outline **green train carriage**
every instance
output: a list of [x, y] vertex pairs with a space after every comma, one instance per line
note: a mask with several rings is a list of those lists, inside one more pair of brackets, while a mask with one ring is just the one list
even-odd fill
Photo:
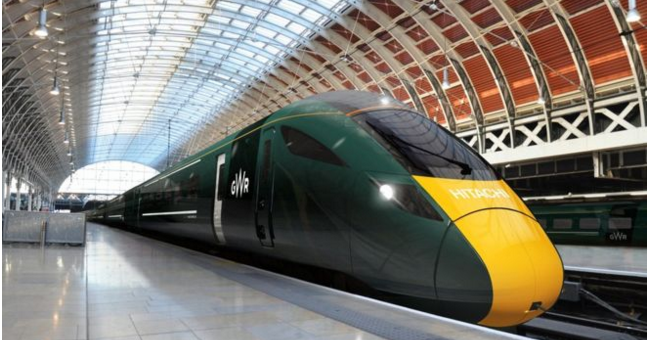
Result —
[[[376, 289], [423, 300], [433, 305], [439, 314], [491, 326], [508, 326], [528, 321], [553, 305], [560, 293], [563, 275], [562, 263], [552, 244], [522, 201], [481, 157], [446, 130], [400, 103], [371, 93], [343, 91], [318, 95], [290, 105], [224, 139], [122, 195], [124, 210], [122, 221], [111, 221], [106, 214], [97, 214], [101, 222], [122, 224], [128, 228], [152, 230], [176, 236], [339, 271], [358, 278]], [[105, 209], [114, 209], [111, 201]]]
[[633, 199], [631, 200], [608, 200], [592, 202], [570, 202], [565, 200], [556, 202], [529, 202], [528, 205], [552, 241], [557, 244], [598, 245], [633, 246], [647, 246], [647, 199]]

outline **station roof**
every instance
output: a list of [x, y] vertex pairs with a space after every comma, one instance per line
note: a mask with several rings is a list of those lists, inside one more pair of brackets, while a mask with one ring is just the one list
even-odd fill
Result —
[[[3, 165], [27, 173], [32, 180], [56, 188], [74, 169], [105, 160], [129, 160], [161, 169], [292, 102], [320, 92], [348, 89], [385, 93], [406, 103], [454, 131], [463, 131], [485, 123], [512, 120], [523, 115], [546, 114], [554, 108], [593, 100], [642, 85], [646, 60], [646, 1], [636, 2], [641, 19], [627, 22], [628, 0], [443, 0], [437, 1], [391, 0], [256, 0], [4, 0], [3, 11]], [[37, 36], [41, 23], [48, 31], [47, 37]], [[60, 91], [59, 96], [50, 93], [55, 81]]]

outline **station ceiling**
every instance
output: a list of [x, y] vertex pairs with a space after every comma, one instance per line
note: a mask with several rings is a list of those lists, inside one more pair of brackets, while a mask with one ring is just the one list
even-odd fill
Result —
[[[463, 131], [492, 121], [510, 121], [520, 116], [542, 114], [575, 101], [591, 105], [597, 99], [615, 92], [645, 87], [647, 1], [636, 1], [640, 19], [628, 23], [628, 0], [439, 0], [313, 0], [228, 0], [3, 0], [3, 170], [22, 172], [34, 182], [56, 187], [76, 168], [106, 160], [129, 160], [161, 169], [294, 101], [325, 91], [353, 89], [385, 93], [409, 104], [452, 131]], [[55, 82], [60, 94], [50, 94]], [[44, 28], [48, 36], [38, 36]]]

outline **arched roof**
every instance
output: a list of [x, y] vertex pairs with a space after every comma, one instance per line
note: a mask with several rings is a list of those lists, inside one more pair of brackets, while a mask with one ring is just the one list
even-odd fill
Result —
[[[547, 115], [555, 108], [582, 102], [592, 111], [594, 100], [622, 91], [636, 91], [643, 102], [646, 95], [646, 1], [637, 1], [641, 22], [628, 23], [625, 19], [627, 0], [448, 0], [432, 1], [396, 0], [256, 0], [89, 0], [3, 1], [3, 159], [44, 182], [57, 183], [70, 174], [69, 148], [75, 168], [111, 158], [137, 161], [161, 168], [222, 138], [227, 131], [237, 129], [289, 103], [313, 94], [330, 90], [351, 89], [384, 92], [418, 109], [453, 131], [478, 130], [493, 122], [512, 122], [523, 115]], [[43, 3], [47, 11], [48, 38], [41, 39], [34, 35]], [[63, 89], [58, 97], [48, 93], [55, 76]], [[66, 125], [58, 125], [60, 110], [64, 110]], [[513, 144], [513, 132], [506, 136]], [[71, 143], [63, 143], [67, 133]]]

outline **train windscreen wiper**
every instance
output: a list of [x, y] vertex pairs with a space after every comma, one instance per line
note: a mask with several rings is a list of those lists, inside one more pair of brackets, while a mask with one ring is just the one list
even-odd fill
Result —
[[461, 168], [460, 175], [468, 175], [472, 174], [472, 168], [467, 163], [459, 161], [446, 157], [425, 149], [418, 146], [405, 141], [394, 134], [382, 131], [382, 129], [374, 125], [367, 121], [368, 125], [372, 127], [376, 132], [393, 144], [397, 145], [398, 142], [402, 144], [415, 149], [436, 157], [458, 166]]

